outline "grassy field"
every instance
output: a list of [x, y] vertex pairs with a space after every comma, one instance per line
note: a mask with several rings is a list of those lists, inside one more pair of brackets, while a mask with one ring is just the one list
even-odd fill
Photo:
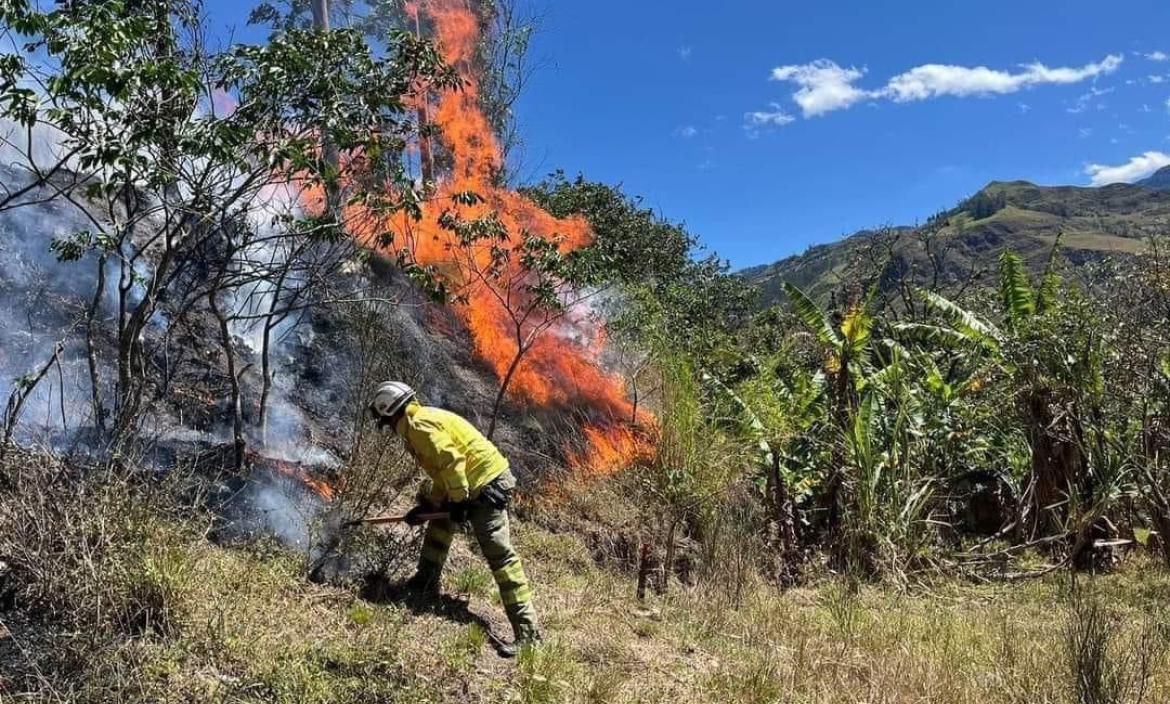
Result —
[[[463, 540], [446, 572], [443, 603], [412, 604], [362, 597], [359, 589], [316, 586], [303, 580], [303, 558], [276, 550], [220, 548], [195, 535], [169, 535], [150, 563], [158, 582], [167, 584], [167, 627], [106, 643], [102, 658], [78, 663], [68, 680], [44, 674], [38, 700], [278, 702], [802, 702], [1157, 702], [1170, 700], [1170, 664], [1165, 655], [1170, 578], [1149, 566], [1134, 564], [1115, 575], [1081, 580], [1074, 599], [1067, 576], [1013, 585], [922, 584], [908, 590], [869, 585], [858, 588], [828, 576], [810, 586], [785, 592], [748, 582], [735, 598], [727, 589], [674, 586], [669, 594], [637, 603], [632, 578], [597, 567], [579, 539], [520, 524], [516, 538], [537, 589], [547, 643], [515, 660], [500, 660], [487, 640], [484, 625], [504, 634], [507, 630], [488, 572]], [[10, 653], [35, 650], [37, 629], [10, 623]], [[57, 633], [52, 637], [58, 646], [87, 635]], [[1082, 697], [1084, 688], [1107, 693], [1093, 700]]]

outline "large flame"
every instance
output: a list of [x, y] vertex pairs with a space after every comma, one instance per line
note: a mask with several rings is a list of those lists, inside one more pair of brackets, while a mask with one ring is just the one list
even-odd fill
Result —
[[[428, 113], [451, 160], [450, 168], [425, 202], [421, 220], [398, 215], [390, 223], [355, 205], [347, 206], [343, 217], [351, 232], [371, 248], [380, 248], [378, 234], [389, 230], [397, 235], [391, 249], [405, 251], [416, 263], [436, 266], [465, 297], [455, 308], [472, 334], [475, 352], [491, 366], [499, 379], [505, 379], [520, 346], [513, 316], [492, 287], [469, 276], [468, 269], [490, 265], [489, 251], [468, 252], [450, 230], [439, 225], [443, 212], [453, 213], [465, 222], [494, 215], [505, 227], [511, 240], [501, 246], [514, 249], [524, 232], [557, 242], [563, 253], [591, 244], [592, 232], [583, 218], [558, 219], [519, 193], [499, 186], [497, 177], [504, 165], [499, 142], [480, 106], [480, 88], [475, 69], [480, 22], [463, 0], [426, 0], [407, 4], [407, 12], [418, 19], [429, 19], [444, 59], [461, 74], [463, 89], [443, 92], [434, 103], [424, 95], [419, 100], [420, 113]], [[512, 400], [542, 406], [554, 405], [580, 412], [587, 420], [584, 429], [584, 449], [569, 452], [570, 459], [579, 469], [607, 474], [626, 466], [644, 451], [629, 422], [635, 414], [621, 379], [603, 368], [599, 359], [604, 346], [602, 330], [580, 311], [572, 311], [534, 339], [509, 381], [508, 392]], [[460, 203], [460, 193], [475, 192], [481, 200], [473, 204]], [[523, 323], [519, 338], [527, 336], [534, 322]], [[511, 277], [522, 275], [517, 270], [506, 272]], [[514, 257], [506, 266], [518, 267]]]

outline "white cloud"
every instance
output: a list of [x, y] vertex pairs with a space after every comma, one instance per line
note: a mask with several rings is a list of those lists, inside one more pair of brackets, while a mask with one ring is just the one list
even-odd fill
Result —
[[1150, 83], [1155, 84], [1159, 84], [1165, 82], [1165, 77], [1161, 75], [1149, 75], [1147, 78]]
[[1019, 102], [1018, 105], [1019, 110], [1022, 114], [1026, 114], [1031, 111], [1031, 107], [1028, 103]]
[[782, 66], [772, 69], [771, 80], [792, 82], [801, 87], [793, 95], [794, 101], [800, 106], [805, 117], [815, 116], [839, 109], [847, 108], [859, 101], [866, 99], [870, 94], [852, 85], [863, 76], [865, 71], [854, 67], [844, 68], [827, 59], [821, 59], [808, 64]]
[[1092, 128], [1085, 127], [1081, 127], [1078, 131], [1079, 137], [1083, 139], [1087, 138], [1091, 136], [1093, 132]]
[[1014, 73], [990, 69], [982, 66], [973, 68], [949, 65], [930, 64], [914, 68], [891, 79], [883, 93], [896, 102], [904, 102], [944, 96], [965, 97], [969, 96], [1013, 93], [1031, 86], [1045, 84], [1072, 84], [1113, 72], [1121, 65], [1123, 58], [1119, 55], [1110, 55], [1101, 61], [1078, 68], [1063, 67], [1051, 68], [1039, 63], [1025, 65], [1022, 72]]
[[1164, 104], [1168, 111], [1170, 111], [1170, 98], [1167, 98], [1167, 99]]
[[678, 49], [677, 52], [681, 60], [685, 61], [689, 61], [692, 55], [693, 51], [692, 47], [688, 46], [683, 46]]
[[761, 135], [761, 131], [773, 127], [780, 127], [792, 123], [796, 118], [785, 112], [777, 103], [772, 103], [769, 110], [746, 112], [744, 116], [743, 130], [749, 139], [758, 139]]
[[1143, 154], [1133, 157], [1126, 163], [1113, 166], [1097, 164], [1089, 164], [1085, 169], [1085, 173], [1091, 177], [1091, 185], [1098, 186], [1121, 182], [1128, 183], [1145, 178], [1161, 168], [1170, 165], [1170, 154], [1157, 151], [1148, 151]]
[[1108, 55], [1103, 60], [1080, 67], [1050, 67], [1038, 62], [1024, 65], [1016, 72], [997, 70], [982, 66], [973, 67], [939, 64], [927, 64], [915, 67], [890, 79], [882, 89], [867, 90], [854, 85], [865, 75], [865, 70], [852, 67], [845, 68], [828, 59], [820, 59], [809, 64], [780, 66], [772, 70], [771, 80], [794, 82], [799, 88], [792, 96], [806, 118], [849, 107], [863, 100], [882, 98], [898, 102], [920, 101], [944, 96], [965, 97], [1014, 93], [1033, 86], [1048, 84], [1073, 84], [1115, 72], [1123, 61], [1122, 55]]
[[793, 122], [795, 118], [783, 111], [779, 105], [772, 103], [772, 111], [755, 111], [745, 113], [745, 122], [747, 126], [755, 127], [772, 126], [782, 126]]
[[674, 135], [685, 139], [689, 139], [695, 137], [699, 131], [694, 125], [685, 125], [679, 127], [674, 130]]
[[1170, 59], [1170, 55], [1160, 50], [1157, 50], [1144, 55], [1148, 60], [1158, 62], [1164, 62]]

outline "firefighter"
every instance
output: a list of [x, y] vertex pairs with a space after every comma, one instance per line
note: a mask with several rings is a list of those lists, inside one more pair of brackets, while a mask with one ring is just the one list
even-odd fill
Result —
[[[519, 557], [511, 544], [507, 511], [516, 483], [507, 460], [496, 447], [467, 420], [452, 412], [418, 403], [415, 391], [403, 382], [387, 381], [379, 386], [370, 405], [371, 415], [377, 419], [379, 428], [392, 428], [402, 438], [407, 449], [430, 478], [430, 490], [419, 497], [418, 504], [408, 513], [406, 522], [413, 526], [427, 524], [417, 571], [406, 584], [410, 590], [438, 594], [440, 576], [453, 538], [459, 525], [469, 521], [491, 569], [518, 646], [540, 641], [530, 587]], [[447, 512], [450, 518], [427, 521], [421, 516], [436, 512]]]

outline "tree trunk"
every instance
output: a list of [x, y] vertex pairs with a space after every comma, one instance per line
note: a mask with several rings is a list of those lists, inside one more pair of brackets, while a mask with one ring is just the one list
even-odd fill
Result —
[[311, 7], [313, 26], [316, 29], [326, 31], [330, 30], [330, 24], [328, 0], [311, 0]]
[[101, 398], [100, 380], [95, 345], [95, 324], [105, 286], [105, 267], [107, 260], [107, 255], [103, 254], [98, 258], [97, 269], [97, 275], [94, 295], [86, 314], [85, 338], [87, 361], [91, 387], [91, 403], [95, 427], [103, 436], [106, 432], [105, 413]]
[[208, 294], [209, 305], [213, 314], [219, 323], [221, 342], [225, 356], [230, 386], [230, 401], [233, 421], [234, 461], [234, 470], [241, 471], [244, 465], [246, 449], [246, 440], [244, 434], [244, 425], [242, 411], [242, 397], [233, 346], [227, 318], [219, 307], [216, 297], [219, 291], [218, 287], [214, 287]]
[[781, 461], [778, 455], [773, 453], [770, 473], [768, 479], [771, 508], [771, 518], [768, 538], [777, 556], [776, 575], [777, 579], [782, 586], [790, 586], [795, 583], [799, 569], [799, 550], [795, 504], [781, 472]]
[[[419, 105], [417, 109], [417, 116], [419, 136], [420, 168], [424, 187], [430, 184], [434, 177], [434, 164], [430, 139], [426, 129], [429, 123], [427, 96], [425, 89], [419, 99]], [[415, 18], [415, 25], [416, 37], [421, 38], [420, 16], [416, 11]]]
[[[143, 332], [156, 307], [163, 283], [170, 274], [178, 246], [187, 230], [184, 215], [176, 222], [172, 221], [173, 213], [166, 209], [166, 217], [162, 224], [164, 248], [147, 283], [143, 287], [142, 299], [128, 310], [127, 305], [136, 280], [133, 256], [121, 266], [119, 288], [118, 383], [115, 396], [115, 420], [114, 443], [119, 446], [135, 428], [141, 408], [145, 371], [142, 359]], [[168, 88], [161, 91], [159, 114], [155, 115], [163, 124], [158, 139], [158, 165], [168, 174], [178, 174], [179, 141], [175, 124], [186, 119], [186, 107], [180, 103], [181, 93]], [[171, 22], [171, 3], [154, 3], [154, 59], [161, 64], [172, 63], [176, 57], [176, 34]], [[121, 195], [125, 202], [127, 220], [132, 223], [140, 200], [133, 187], [127, 186]], [[170, 176], [163, 185], [165, 200], [176, 204], [182, 200], [174, 176]], [[132, 252], [136, 245], [132, 226], [122, 236], [119, 254], [127, 243]], [[133, 172], [127, 167], [126, 184], [134, 184]]]
[[[269, 410], [269, 400], [274, 378], [274, 372], [271, 361], [272, 333], [289, 315], [288, 311], [279, 312], [285, 291], [286, 282], [291, 270], [290, 257], [286, 255], [282, 268], [273, 288], [267, 314], [263, 320], [263, 331], [261, 356], [262, 386], [258, 412], [259, 418], [261, 445], [266, 447]], [[288, 304], [291, 305], [299, 296], [300, 290], [294, 289], [294, 294]]]
[[271, 338], [272, 327], [270, 317], [265, 319], [262, 339], [261, 362], [261, 371], [262, 383], [259, 404], [259, 411], [260, 439], [261, 446], [267, 446], [268, 412], [269, 414], [268, 404], [273, 380], [270, 360]]
[[670, 580], [673, 574], [676, 548], [675, 542], [676, 538], [676, 533], [679, 522], [679, 518], [673, 518], [667, 533], [667, 542], [663, 570], [663, 575], [661, 591], [664, 594], [668, 592]]
[[1158, 532], [1157, 539], [1163, 562], [1164, 568], [1170, 569], [1170, 512], [1163, 508], [1159, 513], [1155, 514], [1155, 524]]
[[506, 392], [527, 348], [519, 346], [516, 354], [509, 366], [497, 392], [493, 405], [488, 430], [486, 434], [488, 439], [492, 439], [496, 426], [501, 406]]
[[0, 441], [0, 460], [4, 457], [10, 445], [13, 432], [21, 414], [25, 402], [54, 364], [58, 363], [60, 355], [64, 348], [64, 342], [57, 342], [49, 359], [33, 374], [16, 380], [5, 410], [4, 416], [3, 435]]
[[823, 501], [827, 510], [826, 529], [831, 541], [836, 541], [843, 536], [838, 535], [844, 515], [848, 509], [843, 505], [846, 499], [842, 496], [844, 487], [847, 456], [844, 445], [844, 436], [849, 430], [857, 411], [856, 391], [850, 373], [850, 360], [847, 353], [843, 351], [839, 362], [840, 366], [833, 378], [831, 398], [832, 407], [831, 418], [834, 427], [841, 437], [832, 446], [829, 474], [824, 491]]
[[[1032, 540], [1068, 532], [1070, 522], [1082, 523], [1085, 518], [1073, 512], [1088, 509], [1094, 499], [1093, 479], [1089, 472], [1084, 451], [1084, 432], [1076, 403], [1062, 404], [1054, 411], [1057, 402], [1047, 390], [1040, 390], [1029, 397], [1029, 442], [1032, 452], [1032, 492], [1026, 504], [1028, 537]], [[1103, 516], [1095, 516], [1070, 536], [1064, 546], [1074, 568], [1082, 570], [1096, 568], [1099, 556], [1094, 547], [1095, 540], [1111, 538], [1110, 526]]]
[[1067, 423], [1060, 423], [1061, 428], [1057, 428], [1058, 419], [1054, 415], [1051, 396], [1046, 390], [1040, 390], [1030, 395], [1028, 402], [1029, 443], [1032, 455], [1032, 491], [1026, 506], [1028, 538], [1032, 540], [1056, 534], [1065, 530], [1069, 513], [1070, 503], [1081, 496], [1084, 489], [1085, 463], [1077, 438], [1060, 437], [1061, 430], [1072, 434], [1076, 431]]
[[[325, 206], [325, 216], [335, 223], [340, 221], [340, 205], [341, 207], [339, 176], [339, 154], [336, 146], [326, 134], [322, 140], [322, 153], [325, 166], [330, 172], [325, 180], [326, 201]], [[312, 21], [314, 29], [323, 32], [330, 32], [329, 0], [311, 0]]]
[[638, 371], [635, 371], [631, 378], [630, 384], [631, 388], [631, 398], [632, 406], [630, 422], [632, 426], [636, 426], [638, 417], [639, 401]]
[[644, 541], [641, 545], [638, 570], [638, 579], [636, 591], [636, 598], [640, 601], [644, 601], [647, 587], [652, 569], [652, 547], [650, 542]]

